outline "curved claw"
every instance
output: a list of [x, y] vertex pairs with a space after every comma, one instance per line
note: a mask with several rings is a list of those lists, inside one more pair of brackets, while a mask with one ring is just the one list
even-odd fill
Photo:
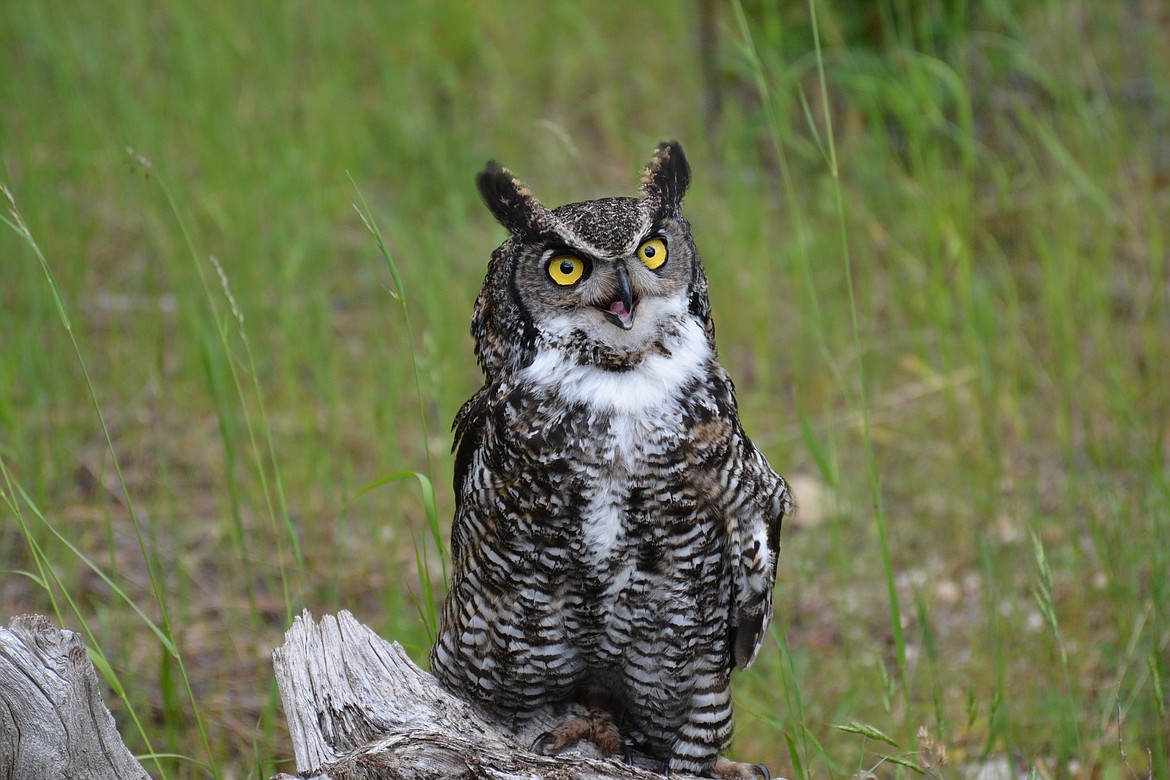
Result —
[[555, 738], [552, 732], [546, 731], [536, 737], [530, 748], [530, 752], [540, 755], [547, 755], [546, 750], [548, 743]]
[[766, 766], [760, 763], [755, 763], [757, 764], [753, 764], [753, 768], [757, 770], [760, 774], [763, 780], [772, 780], [770, 772]]
[[634, 763], [634, 756], [635, 742], [628, 736], [622, 739], [620, 750], [625, 764], [631, 767]]

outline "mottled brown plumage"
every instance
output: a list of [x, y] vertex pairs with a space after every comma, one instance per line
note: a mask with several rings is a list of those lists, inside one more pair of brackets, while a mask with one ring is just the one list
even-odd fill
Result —
[[[770, 618], [781, 520], [791, 505], [789, 491], [739, 425], [732, 380], [717, 362], [705, 272], [680, 209], [691, 172], [678, 144], [663, 143], [645, 169], [639, 198], [609, 198], [546, 209], [508, 171], [491, 162], [477, 180], [485, 202], [511, 235], [493, 254], [471, 325], [485, 382], [456, 417], [456, 512], [452, 533], [453, 576], [431, 665], [440, 682], [505, 717], [516, 718], [549, 703], [581, 701], [598, 708], [670, 770], [741, 777], [750, 769], [718, 757], [730, 740], [732, 721], [729, 681], [733, 666], [747, 667], [758, 652]], [[591, 719], [574, 721], [537, 747], [555, 749], [590, 732], [612, 747], [610, 732]]]

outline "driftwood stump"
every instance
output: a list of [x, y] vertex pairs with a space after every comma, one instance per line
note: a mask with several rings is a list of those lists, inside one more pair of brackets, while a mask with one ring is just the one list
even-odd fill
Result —
[[113, 717], [102, 701], [97, 676], [81, 638], [74, 632], [58, 629], [46, 618], [37, 614], [14, 617], [6, 629], [0, 627], [0, 777], [28, 780], [58, 780], [62, 778], [135, 779], [149, 780], [149, 775], [130, 753], [117, 730]]
[[[306, 611], [289, 630], [284, 645], [273, 652], [275, 669], [300, 776], [346, 780], [457, 778], [596, 780], [614, 778], [662, 780], [653, 762], [636, 759], [645, 769], [602, 758], [592, 744], [572, 748], [555, 757], [538, 756], [528, 750], [538, 736], [581, 710], [561, 709], [539, 713], [522, 723], [502, 723], [440, 687], [433, 677], [417, 667], [397, 643], [387, 643], [343, 610], [338, 616], [325, 616], [316, 624]], [[279, 775], [273, 780], [291, 780], [292, 775]]]
[[[555, 757], [538, 756], [528, 749], [539, 736], [584, 709], [565, 707], [538, 712], [521, 723], [502, 723], [440, 687], [433, 677], [415, 666], [398, 643], [387, 643], [345, 611], [315, 623], [307, 611], [287, 631], [285, 643], [273, 652], [275, 672], [291, 734], [299, 777], [326, 780], [426, 780], [430, 778], [483, 778], [493, 780], [614, 780], [661, 780], [660, 764], [635, 754], [633, 766], [603, 757], [592, 743], [575, 746]], [[95, 669], [78, 634], [57, 628], [43, 615], [14, 617], [7, 629], [0, 628], [0, 777], [27, 780], [60, 780], [64, 778], [148, 780], [149, 775], [128, 751], [102, 698]], [[291, 780], [297, 776], [282, 774], [272, 780]]]

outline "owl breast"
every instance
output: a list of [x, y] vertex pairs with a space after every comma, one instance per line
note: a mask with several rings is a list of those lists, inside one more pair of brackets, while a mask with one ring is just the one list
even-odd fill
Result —
[[632, 367], [619, 370], [574, 362], [572, 356], [557, 350], [545, 351], [519, 377], [536, 402], [535, 417], [548, 428], [581, 426], [580, 435], [557, 436], [552, 450], [544, 453], [557, 461], [575, 495], [578, 530], [569, 532], [581, 546], [579, 553], [584, 573], [606, 583], [601, 595], [612, 597], [623, 590], [637, 561], [631, 560], [631, 545], [641, 544], [645, 552], [662, 543], [661, 532], [668, 531], [657, 514], [665, 509], [676, 514], [682, 508], [680, 454], [687, 444], [691, 419], [681, 398], [690, 395], [693, 403], [705, 395], [703, 385], [712, 355], [701, 327], [692, 320], [677, 321], [660, 343]]
[[[575, 656], [573, 664], [559, 657], [564, 688], [580, 684], [590, 673], [603, 678], [638, 646], [643, 657], [675, 653], [664, 646], [676, 632], [698, 633], [708, 624], [727, 626], [710, 613], [727, 607], [710, 603], [723, 578], [727, 549], [715, 512], [704, 510], [711, 487], [702, 467], [726, 447], [719, 437], [701, 434], [717, 417], [717, 387], [711, 388], [713, 356], [702, 327], [691, 318], [672, 321], [657, 346], [621, 370], [580, 362], [574, 353], [550, 347], [515, 377], [492, 427], [504, 436], [496, 442], [508, 452], [484, 462], [484, 478], [465, 499], [475, 506], [489, 499], [505, 522], [487, 531], [504, 562], [510, 583], [523, 585], [515, 602], [504, 596], [502, 609], [519, 608], [529, 622], [545, 612], [558, 626], [554, 643], [560, 652]], [[492, 470], [490, 460], [510, 467]]]

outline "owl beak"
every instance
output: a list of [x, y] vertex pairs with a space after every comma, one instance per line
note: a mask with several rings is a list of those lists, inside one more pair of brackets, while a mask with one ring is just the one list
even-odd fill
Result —
[[620, 327], [626, 330], [632, 328], [634, 320], [634, 311], [636, 303], [632, 287], [627, 270], [623, 264], [619, 264], [616, 268], [618, 283], [618, 299], [611, 303], [606, 311], [612, 321]]

